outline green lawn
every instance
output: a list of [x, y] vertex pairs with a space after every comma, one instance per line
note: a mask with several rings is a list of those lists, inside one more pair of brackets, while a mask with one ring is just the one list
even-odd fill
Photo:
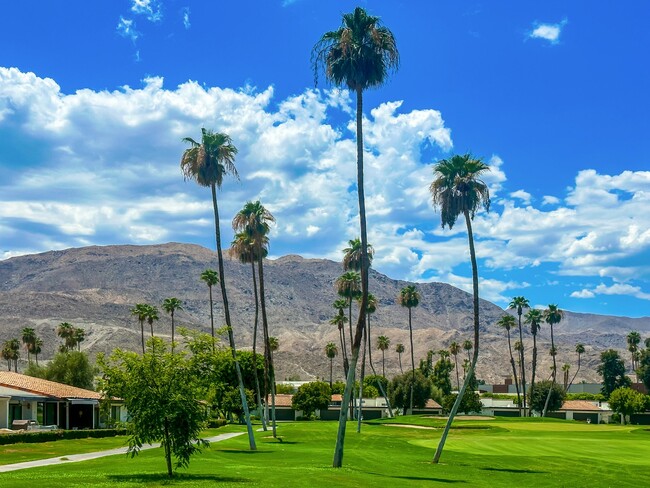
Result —
[[[215, 444], [193, 459], [189, 469], [180, 471], [172, 482], [167, 481], [162, 453], [159, 449], [147, 451], [134, 459], [116, 456], [78, 463], [0, 474], [0, 486], [94, 487], [179, 486], [185, 487], [214, 486], [314, 487], [427, 486], [458, 484], [470, 487], [544, 487], [567, 486], [573, 487], [646, 486], [650, 477], [650, 431], [633, 426], [590, 425], [577, 422], [533, 419], [459, 420], [451, 433], [439, 465], [430, 464], [440, 433], [441, 420], [421, 417], [403, 417], [394, 421], [372, 422], [363, 426], [361, 434], [356, 434], [355, 425], [349, 423], [343, 469], [330, 468], [337, 422], [308, 422], [280, 424], [278, 430], [283, 442], [272, 439], [269, 433], [257, 432], [258, 452], [250, 453], [245, 435]], [[427, 428], [397, 427], [395, 423], [408, 423]]]

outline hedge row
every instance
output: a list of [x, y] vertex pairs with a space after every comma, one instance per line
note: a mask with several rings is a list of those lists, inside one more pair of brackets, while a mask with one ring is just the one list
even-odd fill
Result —
[[227, 420], [222, 418], [212, 418], [214, 419], [209, 419], [207, 424], [208, 428], [219, 428], [224, 426], [227, 424]]
[[126, 435], [126, 429], [105, 429], [83, 430], [62, 430], [40, 431], [19, 431], [15, 433], [7, 434], [0, 434], [0, 445], [20, 443], [36, 443], [54, 441], [68, 439], [93, 438], [113, 437], [120, 435]]

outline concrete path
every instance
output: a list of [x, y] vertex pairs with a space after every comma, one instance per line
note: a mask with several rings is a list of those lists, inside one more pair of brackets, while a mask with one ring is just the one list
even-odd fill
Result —
[[[77, 462], [126, 453], [129, 447], [122, 447], [103, 451], [81, 454], [69, 455], [53, 458], [30, 461], [5, 465], [0, 465], [0, 473], [36, 467], [47, 466], [66, 463]], [[237, 433], [226, 433], [211, 437], [205, 439], [212, 443], [226, 440], [244, 434], [242, 431]], [[160, 442], [152, 445], [146, 445], [142, 446], [141, 450], [146, 450], [160, 447]]]

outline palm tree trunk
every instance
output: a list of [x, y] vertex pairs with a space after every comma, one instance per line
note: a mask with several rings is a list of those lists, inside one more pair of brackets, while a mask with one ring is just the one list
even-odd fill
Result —
[[[352, 296], [350, 296], [349, 299], [349, 315], [348, 320], [349, 324], [350, 340], [351, 348], [352, 346], [352, 328], [351, 313], [352, 307]], [[354, 412], [355, 396], [355, 392], [353, 388], [350, 405], [349, 404], [350, 411], [350, 415], [354, 420]]]
[[357, 433], [361, 432], [362, 409], [363, 401], [363, 384], [365, 376], [365, 367], [366, 345], [366, 341], [364, 336], [363, 345], [362, 360], [360, 381], [359, 392], [359, 400], [357, 412]]
[[362, 119], [363, 102], [361, 85], [357, 85], [356, 90], [357, 105], [356, 110], [357, 148], [357, 182], [362, 256], [361, 263], [361, 282], [362, 296], [359, 315], [354, 340], [352, 344], [352, 359], [347, 377], [342, 406], [340, 412], [339, 423], [333, 461], [333, 467], [341, 467], [343, 459], [345, 434], [347, 421], [347, 409], [343, 407], [348, 405], [354, 386], [355, 375], [359, 352], [366, 320], [366, 312], [368, 300], [368, 270], [367, 237], [363, 167], [363, 142]]
[[520, 351], [520, 359], [521, 363], [520, 366], [521, 380], [523, 400], [524, 416], [525, 416], [527, 406], [526, 393], [525, 367], [524, 356], [524, 348], [522, 328], [521, 319], [521, 314], [518, 309], [518, 322], [520, 341], [521, 346]]
[[413, 401], [414, 391], [415, 377], [414, 354], [414, 350], [412, 328], [411, 311], [411, 307], [408, 307], [409, 332], [410, 342], [410, 348], [412, 367], [412, 382], [410, 390], [410, 414], [413, 410]]
[[172, 330], [171, 343], [171, 349], [172, 355], [174, 352], [174, 344], [175, 330], [174, 315], [174, 311], [172, 308], [171, 315], [171, 326]]
[[212, 341], [212, 351], [214, 354], [215, 350], [215, 341], [214, 322], [213, 305], [212, 286], [208, 284], [209, 290], [210, 314], [211, 333]]
[[398, 353], [398, 357], [400, 370], [400, 373], [403, 374], [403, 370], [401, 360], [401, 353]]
[[330, 388], [331, 390], [332, 386], [333, 380], [332, 382], [333, 374], [333, 358], [334, 357], [330, 358]]
[[382, 375], [385, 379], [385, 349], [382, 348], [381, 350], [382, 352]]
[[344, 331], [344, 327], [339, 328], [339, 334], [342, 353], [344, 371], [344, 375], [347, 379], [348, 365], [347, 356], [345, 352], [346, 343], [345, 342]]
[[[154, 337], [153, 324], [153, 320], [152, 320], [149, 322], [151, 335], [152, 339]], [[78, 349], [79, 351], [80, 349], [80, 343], [77, 343]]]
[[455, 367], [457, 379], [457, 389], [460, 389], [459, 372], [458, 365], [457, 354], [454, 354], [455, 362]]
[[271, 384], [271, 419], [273, 435], [274, 439], [277, 435], [275, 417], [275, 383], [273, 361], [272, 353], [270, 345], [269, 330], [265, 302], [265, 291], [263, 267], [263, 261], [261, 249], [259, 249], [258, 260], [258, 269], [260, 294], [259, 298], [262, 318], [263, 334], [265, 345], [265, 354], [266, 360], [265, 364], [266, 368], [266, 373], [269, 377]]
[[556, 357], [554, 345], [553, 324], [550, 324], [551, 340], [551, 350], [553, 353], [552, 357], [553, 361], [552, 382], [546, 397], [545, 403], [542, 414], [542, 418], [546, 416], [548, 406], [550, 399], [551, 394], [556, 383], [556, 374], [557, 370], [556, 365]]
[[213, 183], [211, 186], [215, 223], [215, 231], [220, 283], [226, 324], [227, 325], [229, 342], [237, 376], [242, 404], [247, 428], [250, 450], [256, 450], [256, 445], [249, 412], [241, 369], [237, 357], [236, 348], [229, 309], [225, 281], [225, 277], [221, 244], [219, 216], [215, 184]]
[[140, 320], [141, 330], [141, 334], [142, 350], [143, 356], [145, 353], [145, 348], [144, 329], [144, 320]]
[[252, 278], [254, 291], [255, 307], [255, 313], [253, 335], [253, 361], [254, 367], [253, 367], [256, 390], [259, 415], [262, 422], [263, 431], [267, 431], [267, 425], [265, 413], [263, 409], [259, 378], [257, 368], [257, 355], [256, 351], [257, 333], [259, 318], [259, 301], [255, 268], [255, 260], [251, 258]]
[[514, 359], [512, 353], [511, 343], [510, 332], [511, 331], [507, 330], [507, 335], [508, 345], [510, 357], [510, 361], [513, 372], [514, 381], [516, 389], [520, 418], [522, 415], [522, 411], [521, 409], [522, 405], [516, 368]]
[[469, 213], [466, 209], [464, 215], [467, 227], [473, 282], [474, 347], [473, 354], [468, 373], [455, 401], [453, 405], [433, 459], [433, 463], [437, 464], [442, 453], [451, 425], [459, 407], [468, 385], [473, 378], [479, 350], [479, 301], [478, 278], [478, 271], [472, 229]]
[[565, 393], [567, 393], [569, 388], [571, 387], [580, 370], [581, 364], [581, 354], [578, 354], [578, 366], [576, 371], [569, 384], [565, 391]]
[[[372, 359], [371, 334], [371, 324], [370, 313], [367, 316], [367, 334], [366, 332], [367, 347], [369, 358], [369, 364], [374, 376], [377, 376], [373, 363]], [[382, 396], [385, 400], [388, 410], [389, 418], [393, 418], [393, 414], [390, 402], [382, 383], [378, 381], [377, 384], [379, 390]]]
[[[536, 334], [533, 334], [533, 353], [531, 369], [531, 396], [534, 389], [535, 383], [537, 356]], [[529, 416], [532, 416], [532, 407], [529, 411]]]

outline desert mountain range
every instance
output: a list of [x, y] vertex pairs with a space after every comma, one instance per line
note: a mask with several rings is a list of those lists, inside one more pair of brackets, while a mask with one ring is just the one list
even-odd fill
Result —
[[[45, 343], [42, 359], [51, 358], [61, 341], [54, 330], [59, 323], [68, 322], [87, 331], [81, 349], [93, 354], [112, 351], [116, 347], [140, 350], [140, 323], [129, 313], [134, 304], [144, 302], [160, 306], [164, 298], [175, 296], [184, 302], [184, 310], [176, 312], [176, 322], [181, 326], [208, 332], [210, 328], [207, 285], [198, 278], [206, 268], [217, 269], [216, 253], [198, 245], [169, 243], [149, 246], [126, 245], [78, 248], [17, 257], [0, 261], [0, 342], [18, 336], [23, 327], [33, 327]], [[335, 313], [331, 303], [337, 298], [334, 282], [342, 272], [341, 263], [290, 255], [264, 263], [270, 333], [279, 338], [280, 347], [276, 355], [277, 379], [298, 378], [304, 380], [329, 377], [329, 363], [324, 354], [324, 346], [331, 341], [338, 345], [338, 330], [328, 323]], [[650, 318], [630, 318], [566, 312], [565, 318], [555, 329], [559, 364], [570, 363], [574, 372], [576, 367], [575, 343], [582, 342], [586, 348], [577, 381], [599, 381], [596, 369], [600, 352], [609, 348], [618, 349], [629, 364], [625, 335], [632, 330], [638, 330], [644, 339], [650, 335]], [[416, 364], [431, 350], [447, 348], [452, 341], [461, 342], [472, 337], [472, 296], [448, 283], [416, 283], [421, 295], [420, 305], [412, 311]], [[371, 269], [370, 290], [378, 298], [378, 309], [372, 316], [372, 339], [384, 334], [391, 340], [391, 347], [386, 353], [386, 376], [400, 373], [395, 345], [401, 342], [407, 348], [401, 359], [405, 370], [410, 363], [407, 312], [396, 301], [399, 290], [410, 283], [390, 278]], [[488, 382], [500, 382], [510, 373], [505, 333], [494, 324], [506, 312], [495, 304], [481, 300], [481, 346], [477, 375]], [[255, 305], [251, 285], [251, 267], [232, 259], [226, 259], [225, 271], [237, 346], [243, 349], [251, 348]], [[541, 364], [537, 367], [540, 373], [550, 371], [550, 340], [548, 328], [544, 323], [537, 339]], [[169, 316], [160, 310], [160, 321], [155, 324], [157, 334], [169, 338], [171, 331]], [[219, 289], [215, 293], [215, 326], [224, 324]], [[533, 340], [525, 329], [526, 363], [530, 361]], [[381, 368], [381, 353], [375, 349], [373, 353], [374, 366]], [[335, 375], [343, 377], [340, 356], [335, 361]]]

